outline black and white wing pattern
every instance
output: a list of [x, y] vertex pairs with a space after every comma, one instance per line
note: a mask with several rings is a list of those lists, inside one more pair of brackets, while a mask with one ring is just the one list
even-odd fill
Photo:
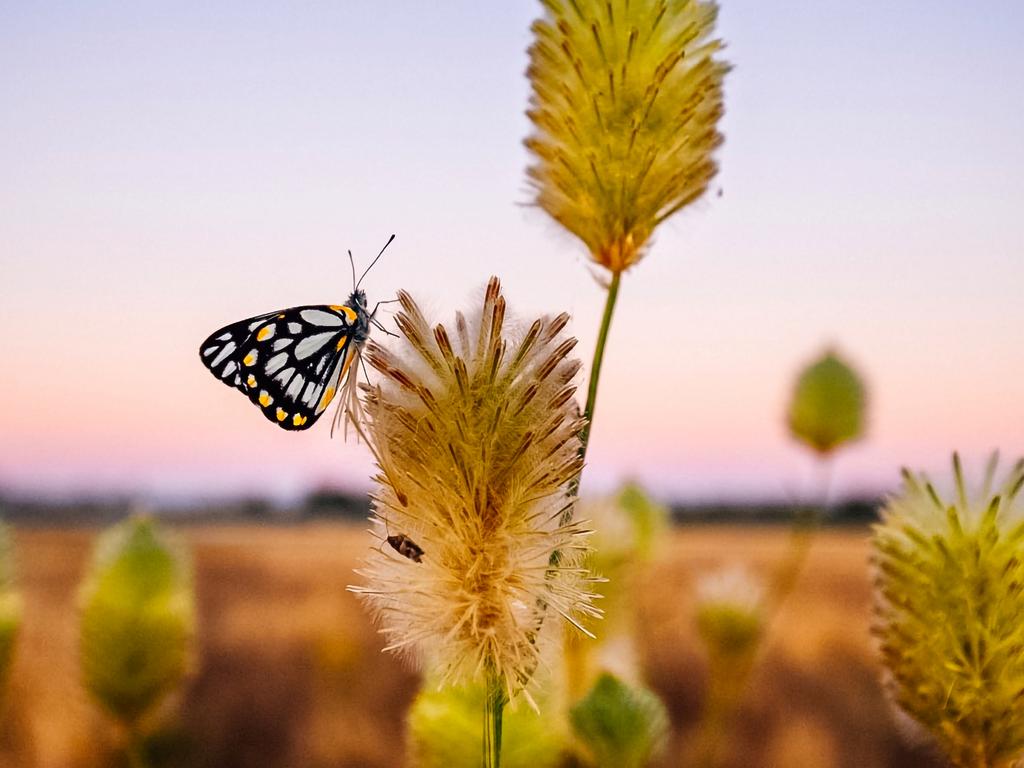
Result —
[[270, 421], [287, 430], [303, 430], [312, 426], [332, 402], [368, 334], [368, 322], [362, 305], [356, 302], [354, 307], [342, 305], [307, 305], [253, 317], [224, 327], [210, 335], [200, 347], [200, 357], [204, 365], [224, 383], [245, 393]]

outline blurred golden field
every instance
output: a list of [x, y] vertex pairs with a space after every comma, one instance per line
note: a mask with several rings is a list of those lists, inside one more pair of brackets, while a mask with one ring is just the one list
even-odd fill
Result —
[[[368, 535], [358, 526], [318, 523], [291, 527], [243, 525], [186, 527], [183, 534], [193, 547], [200, 620], [195, 667], [180, 696], [166, 703], [157, 716], [151, 750], [158, 765], [230, 768], [403, 766], [403, 717], [419, 682], [417, 675], [392, 656], [380, 654], [381, 640], [346, 585], [355, 579], [351, 571], [370, 543]], [[796, 589], [778, 616], [730, 743], [731, 765], [772, 768], [919, 766], [942, 765], [905, 725], [897, 725], [882, 693], [869, 635], [869, 577], [866, 529], [819, 533]], [[6, 768], [86, 768], [115, 765], [119, 735], [80, 688], [76, 654], [76, 592], [97, 530], [21, 528], [14, 533], [26, 616], [3, 709], [0, 764]], [[638, 649], [649, 685], [667, 701], [674, 731], [666, 765], [676, 765], [690, 743], [702, 706], [705, 668], [692, 626], [691, 594], [694, 574], [716, 563], [746, 562], [763, 569], [781, 561], [790, 533], [783, 528], [693, 527], [668, 533], [660, 558], [639, 583], [635, 596]]]

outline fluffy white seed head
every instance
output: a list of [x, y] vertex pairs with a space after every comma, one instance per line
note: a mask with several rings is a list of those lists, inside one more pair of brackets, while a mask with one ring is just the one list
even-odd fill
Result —
[[578, 433], [582, 425], [573, 381], [581, 365], [569, 355], [576, 342], [562, 334], [568, 315], [540, 318], [519, 333], [508, 326], [499, 281], [492, 277], [480, 308], [467, 317], [457, 313], [454, 325], [430, 327], [412, 297], [400, 292], [401, 309], [396, 318], [402, 337], [393, 351], [369, 344], [366, 360], [381, 374], [381, 383], [365, 391], [363, 429], [380, 467], [373, 498], [375, 531], [378, 541], [360, 572], [365, 584], [353, 588], [374, 611], [391, 650], [400, 650], [434, 668], [443, 682], [463, 682], [497, 674], [510, 697], [524, 688], [539, 663], [542, 638], [558, 622], [542, 619], [549, 612], [575, 623], [578, 615], [596, 615], [581, 564], [584, 531], [573, 523], [569, 486], [580, 470]]

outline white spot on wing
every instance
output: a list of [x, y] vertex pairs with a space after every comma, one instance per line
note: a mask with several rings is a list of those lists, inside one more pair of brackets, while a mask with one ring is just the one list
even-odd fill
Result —
[[277, 339], [272, 343], [272, 348], [275, 352], [285, 348], [291, 344], [295, 340], [291, 338], [286, 337]]
[[236, 361], [229, 361], [224, 367], [221, 373], [221, 378], [226, 378], [232, 374], [236, 370], [237, 366]]
[[289, 332], [293, 334], [297, 334], [302, 332], [303, 328], [302, 324], [297, 322], [288, 322], [288, 328]]
[[226, 341], [231, 340], [232, 336], [231, 332], [226, 332], [217, 337], [217, 341]]
[[288, 354], [282, 352], [270, 358], [265, 365], [265, 371], [268, 375], [272, 375], [282, 367], [288, 361]]
[[300, 360], [305, 359], [318, 351], [332, 339], [338, 335], [335, 330], [330, 332], [315, 334], [304, 338], [296, 345], [295, 352], [295, 357]]
[[340, 317], [332, 313], [316, 309], [309, 309], [301, 311], [300, 315], [303, 320], [311, 324], [323, 327], [340, 327], [344, 325], [344, 320]]
[[318, 400], [323, 390], [323, 386], [317, 386], [316, 381], [310, 381], [305, 390], [302, 397], [303, 403], [308, 407], [312, 407], [314, 403]]
[[296, 375], [292, 380], [285, 393], [286, 397], [291, 400], [296, 400], [305, 382], [302, 376]]
[[261, 318], [256, 320], [249, 324], [248, 329], [250, 332], [253, 331], [261, 325], [262, 325], [265, 320]]
[[233, 342], [228, 342], [221, 350], [219, 354], [215, 357], [211, 363], [211, 367], [219, 366], [223, 361], [233, 353], [236, 348], [236, 344]]
[[202, 355], [205, 357], [210, 355], [214, 353], [219, 347], [215, 345], [215, 346], [208, 347], [202, 351]]
[[288, 383], [289, 380], [295, 372], [295, 368], [287, 368], [279, 373], [273, 378], [277, 381], [283, 386]]

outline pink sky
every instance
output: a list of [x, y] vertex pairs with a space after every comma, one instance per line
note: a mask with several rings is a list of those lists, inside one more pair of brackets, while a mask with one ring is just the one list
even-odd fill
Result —
[[[463, 2], [435, 11], [332, 7], [253, 14], [243, 5], [181, 6], [166, 12], [97, 4], [88, 9], [0, 9], [0, 102], [5, 112], [0, 185], [0, 403], [0, 488], [33, 494], [126, 492], [184, 499], [243, 492], [291, 495], [320, 483], [366, 488], [371, 463], [363, 446], [328, 440], [326, 425], [298, 435], [278, 431], [238, 394], [217, 383], [199, 364], [196, 347], [215, 328], [243, 317], [296, 304], [344, 302], [351, 287], [345, 248], [365, 264], [392, 231], [399, 237], [365, 284], [373, 301], [404, 287], [445, 321], [495, 273], [502, 277], [512, 309], [521, 316], [568, 310], [588, 364], [602, 302], [578, 245], [525, 203], [525, 49], [536, 4], [523, 1], [488, 10]], [[773, 11], [779, 39], [766, 40], [763, 3], [724, 2], [721, 31], [736, 69], [728, 81], [720, 197], [709, 197], [664, 226], [647, 260], [626, 276], [607, 359], [587, 478], [593, 490], [636, 476], [667, 497], [791, 497], [811, 473], [809, 459], [785, 434], [782, 415], [795, 370], [827, 344], [835, 344], [859, 367], [871, 388], [870, 434], [839, 459], [838, 491], [889, 489], [901, 464], [942, 469], [954, 447], [975, 461], [995, 447], [1011, 458], [1024, 453], [1024, 100], [1019, 7], [996, 1], [985, 15], [913, 2], [862, 17], [848, 4], [798, 3]]]

